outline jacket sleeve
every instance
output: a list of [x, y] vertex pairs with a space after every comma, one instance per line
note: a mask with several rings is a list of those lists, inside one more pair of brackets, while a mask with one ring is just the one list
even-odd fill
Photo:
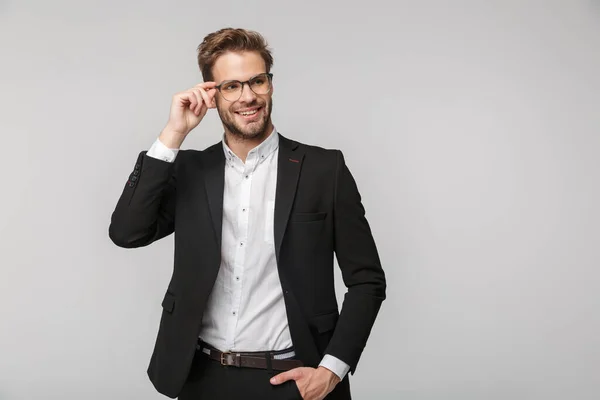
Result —
[[177, 162], [167, 162], [147, 155], [143, 150], [138, 156], [134, 167], [112, 214], [108, 231], [110, 239], [119, 247], [128, 248], [142, 247], [171, 234], [174, 230], [176, 183], [175, 171]]
[[345, 286], [349, 289], [345, 295], [340, 315], [326, 352], [347, 363], [350, 367], [350, 371], [353, 375], [359, 359], [365, 346], [375, 320], [386, 294], [386, 281], [377, 250], [369, 225], [365, 217], [365, 212], [356, 183], [345, 163], [343, 154], [338, 150], [334, 207], [334, 248]]

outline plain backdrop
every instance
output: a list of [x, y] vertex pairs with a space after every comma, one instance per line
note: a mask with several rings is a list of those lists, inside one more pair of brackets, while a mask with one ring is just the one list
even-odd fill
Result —
[[[517, 1], [151, 1], [4, 1], [0, 1], [0, 169], [1, 173], [0, 262], [0, 400], [106, 400], [162, 399], [145, 376], [161, 313], [160, 303], [172, 270], [172, 236], [141, 249], [125, 250], [111, 244], [107, 232], [111, 213], [140, 151], [148, 149], [166, 122], [172, 94], [202, 82], [196, 62], [196, 48], [206, 34], [226, 26], [256, 29], [266, 37], [274, 53], [274, 123], [284, 135], [306, 143], [342, 150], [358, 183], [388, 279], [388, 295], [351, 383], [355, 399], [445, 400], [600, 399], [600, 75], [600, 2], [591, 0]], [[184, 143], [184, 148], [203, 148], [220, 140], [223, 126], [212, 111]], [[338, 279], [338, 296], [341, 301], [345, 287]]]

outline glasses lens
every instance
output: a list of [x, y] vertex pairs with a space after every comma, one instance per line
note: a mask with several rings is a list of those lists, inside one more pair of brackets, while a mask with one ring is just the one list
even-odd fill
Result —
[[261, 75], [254, 77], [249, 83], [252, 90], [257, 94], [266, 94], [270, 91], [271, 87], [271, 83], [268, 74], [261, 74]]
[[242, 84], [238, 81], [231, 81], [227, 82], [221, 86], [221, 93], [226, 100], [230, 101], [234, 101], [238, 100], [241, 94], [242, 90]]
[[[238, 100], [241, 96], [243, 88], [243, 84], [239, 81], [233, 80], [224, 82], [220, 87], [220, 91], [223, 97], [228, 101], [234, 102]], [[271, 83], [270, 76], [266, 73], [257, 76], [248, 81], [248, 84], [253, 92], [260, 95], [269, 93], [271, 89]]]

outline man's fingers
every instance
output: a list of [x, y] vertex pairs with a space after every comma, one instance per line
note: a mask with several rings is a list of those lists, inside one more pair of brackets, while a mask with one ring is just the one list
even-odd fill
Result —
[[285, 382], [292, 379], [291, 373], [290, 372], [292, 371], [286, 371], [288, 372], [281, 373], [271, 378], [270, 382], [273, 384], [277, 385]]
[[300, 378], [301, 376], [301, 372], [299, 368], [296, 368], [279, 374], [271, 378], [270, 382], [273, 384], [277, 385], [285, 382], [291, 380], [296, 380]]
[[190, 89], [190, 91], [194, 96], [196, 99], [197, 103], [193, 109], [191, 110], [197, 115], [199, 115], [201, 111], [203, 104], [203, 99], [199, 91], [200, 90], [193, 88], [195, 89]]
[[208, 97], [204, 98], [204, 96], [203, 96], [205, 103], [206, 104], [208, 108], [216, 108], [216, 104], [214, 98], [215, 97], [217, 93], [217, 89], [213, 87], [214, 88], [210, 88], [204, 89], [198, 85], [194, 88], [199, 89], [200, 93], [206, 93]]
[[[194, 95], [196, 101], [192, 101], [191, 98], [190, 103], [190, 109], [197, 115], [201, 112], [203, 102], [207, 108], [216, 108], [216, 105], [214, 103], [214, 97], [217, 91], [216, 87], [216, 83], [212, 81], [208, 81], [196, 85], [183, 93], [190, 93]], [[204, 96], [205, 93], [208, 96]]]
[[216, 108], [216, 104], [215, 97], [217, 93], [217, 89], [213, 89], [215, 88], [207, 90], [207, 93], [211, 101], [209, 108]]
[[174, 95], [180, 99], [181, 105], [185, 106], [187, 102], [188, 103], [190, 104], [186, 106], [190, 108], [190, 110], [194, 110], [198, 102], [198, 98], [191, 92], [187, 91]]
[[201, 88], [206, 90], [209, 89], [213, 88], [216, 86], [216, 82], [208, 81], [209, 82], [204, 82], [199, 84], [194, 87], [197, 88]]
[[197, 88], [199, 89], [196, 89], [200, 94], [207, 108], [211, 108], [211, 102], [212, 102], [209, 96], [205, 90], [201, 88]]

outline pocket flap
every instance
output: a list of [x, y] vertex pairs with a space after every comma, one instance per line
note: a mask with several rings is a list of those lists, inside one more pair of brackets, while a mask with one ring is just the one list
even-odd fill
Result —
[[339, 315], [337, 311], [331, 313], [320, 315], [314, 317], [314, 324], [320, 334], [326, 332], [333, 330], [335, 328]]
[[175, 303], [175, 296], [172, 294], [167, 292], [161, 304], [164, 310], [170, 313], [173, 311]]
[[327, 215], [327, 212], [319, 212], [315, 213], [295, 213], [291, 214], [290, 220], [293, 222], [307, 222], [320, 221], [325, 219]]

